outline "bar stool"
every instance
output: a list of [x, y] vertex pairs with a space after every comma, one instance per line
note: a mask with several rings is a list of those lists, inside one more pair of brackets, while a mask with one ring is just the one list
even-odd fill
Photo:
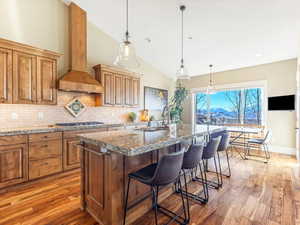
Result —
[[[216, 158], [216, 153], [221, 140], [221, 136], [217, 136], [219, 137], [211, 138], [210, 140], [206, 146], [204, 147], [202, 159], [204, 164], [204, 174], [206, 179], [202, 179], [198, 177], [197, 176], [197, 180], [199, 180], [202, 182], [204, 182], [210, 187], [217, 189], [222, 186], [221, 180], [219, 176], [219, 173]], [[217, 182], [207, 180], [207, 177], [206, 172], [208, 172], [208, 161], [209, 159], [213, 159], [214, 161], [215, 172], [217, 176]]]
[[[229, 160], [228, 150], [230, 143], [230, 136], [229, 132], [225, 131], [219, 134], [221, 136], [221, 140], [217, 150], [217, 155], [219, 167], [219, 171], [221, 176], [220, 175], [221, 184], [223, 184], [223, 181], [222, 176], [230, 177], [231, 175], [230, 161]], [[220, 158], [220, 152], [224, 152], [225, 150], [226, 160], [227, 160], [228, 174], [223, 174], [222, 172], [222, 168]], [[213, 171], [208, 171], [211, 172], [216, 173]]]
[[183, 208], [184, 214], [184, 218], [158, 204], [159, 187], [177, 183], [182, 191], [182, 186], [180, 179], [180, 173], [182, 166], [183, 161], [184, 151], [173, 153], [163, 156], [158, 162], [150, 165], [128, 175], [127, 194], [126, 192], [124, 211], [124, 217], [123, 224], [125, 225], [126, 221], [126, 217], [128, 208], [127, 206], [128, 202], [128, 197], [131, 179], [134, 179], [138, 181], [151, 187], [152, 195], [152, 206], [154, 210], [155, 214], [155, 224], [158, 225], [158, 211], [171, 218], [167, 225], [175, 220], [178, 224], [185, 225], [189, 223], [188, 212], [189, 208], [185, 204], [183, 193], [180, 191]]
[[[186, 191], [185, 190], [181, 190], [182, 192], [185, 196], [194, 200], [201, 203], [207, 203], [208, 199], [208, 190], [207, 183], [206, 176], [203, 175], [202, 164], [201, 164], [203, 152], [204, 145], [202, 144], [194, 144], [189, 147], [189, 149], [184, 154], [182, 169], [184, 178], [185, 187]], [[203, 186], [203, 188], [204, 198], [199, 195], [203, 192], [201, 192], [197, 194], [198, 195], [188, 192], [187, 184], [186, 171], [190, 172], [192, 179], [192, 181], [198, 181], [196, 177], [197, 176], [193, 176], [193, 172], [198, 169], [198, 165], [200, 170], [201, 180], [202, 180], [206, 181], [206, 182], [201, 182]], [[176, 191], [179, 192], [178, 188]]]

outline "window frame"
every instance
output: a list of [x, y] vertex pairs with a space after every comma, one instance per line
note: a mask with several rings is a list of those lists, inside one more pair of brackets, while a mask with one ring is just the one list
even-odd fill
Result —
[[[251, 89], [260, 88], [261, 90], [261, 101], [263, 108], [261, 118], [261, 125], [267, 127], [267, 111], [268, 107], [267, 94], [267, 81], [265, 80], [261, 80], [259, 81], [254, 81], [238, 83], [226, 84], [220, 85], [216, 85], [214, 86], [216, 91], [218, 92], [225, 91], [229, 91], [240, 90]], [[192, 111], [191, 109], [192, 116], [191, 114], [192, 122], [193, 126], [196, 126], [196, 95], [199, 93], [206, 93], [206, 88], [208, 87], [203, 87], [199, 88], [195, 88], [191, 89], [192, 99]]]

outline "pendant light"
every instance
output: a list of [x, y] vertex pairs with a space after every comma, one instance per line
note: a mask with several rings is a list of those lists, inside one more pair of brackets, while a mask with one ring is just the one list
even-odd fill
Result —
[[123, 68], [130, 69], [135, 69], [141, 65], [137, 59], [137, 58], [134, 46], [133, 46], [132, 42], [129, 41], [130, 36], [129, 33], [129, 17], [128, 13], [129, 9], [128, 4], [128, 0], [126, 0], [126, 25], [125, 40], [120, 44], [119, 49], [119, 53], [114, 63], [116, 65]]
[[209, 65], [210, 69], [209, 82], [209, 84], [207, 88], [207, 94], [210, 95], [215, 94], [216, 92], [213, 82], [213, 75], [212, 68], [213, 70], [213, 65]]
[[189, 77], [188, 72], [184, 64], [184, 32], [183, 27], [184, 29], [183, 18], [183, 14], [186, 8], [186, 6], [184, 5], [180, 5], [179, 10], [180, 8], [181, 14], [182, 30], [181, 39], [182, 37], [181, 44], [181, 56], [180, 67], [177, 72], [176, 75], [178, 80], [190, 79], [190, 75]]

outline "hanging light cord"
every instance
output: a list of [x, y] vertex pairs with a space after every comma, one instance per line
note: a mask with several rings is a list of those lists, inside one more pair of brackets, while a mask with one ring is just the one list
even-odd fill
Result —
[[210, 65], [210, 86], [212, 86], [212, 65]]
[[182, 37], [181, 44], [181, 56], [182, 54], [181, 63], [181, 67], [184, 67], [184, 14], [183, 16], [184, 12], [184, 11], [186, 7], [183, 5], [181, 5], [180, 8], [182, 15], [181, 21], [182, 23], [182, 32], [181, 39]]
[[128, 26], [129, 22], [129, 7], [128, 0], [126, 0], [126, 34], [125, 32], [126, 37], [126, 41], [128, 41], [129, 37], [129, 24]]

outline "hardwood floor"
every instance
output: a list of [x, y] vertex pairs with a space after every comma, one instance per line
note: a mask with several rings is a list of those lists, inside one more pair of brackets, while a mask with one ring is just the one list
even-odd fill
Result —
[[[300, 224], [300, 171], [295, 158], [288, 156], [273, 154], [269, 164], [251, 160], [242, 160], [237, 156], [231, 157], [232, 167], [232, 178], [224, 178], [224, 187], [218, 190], [210, 190], [210, 199], [208, 205], [201, 205], [191, 202], [191, 211], [192, 219], [190, 223], [192, 225], [296, 225]], [[0, 194], [0, 225], [71, 225], [96, 225], [97, 223], [86, 213], [82, 212], [79, 208], [80, 196], [79, 197], [80, 181], [79, 173], [75, 173], [56, 179], [43, 181], [19, 188], [9, 192]], [[174, 194], [167, 199], [163, 204], [173, 209], [178, 209], [180, 206], [180, 197]], [[147, 225], [154, 224], [152, 211], [134, 223], [134, 225]], [[193, 184], [189, 186], [190, 190], [195, 190], [199, 188], [198, 184]], [[160, 222], [165, 222], [167, 219], [161, 216]]]

